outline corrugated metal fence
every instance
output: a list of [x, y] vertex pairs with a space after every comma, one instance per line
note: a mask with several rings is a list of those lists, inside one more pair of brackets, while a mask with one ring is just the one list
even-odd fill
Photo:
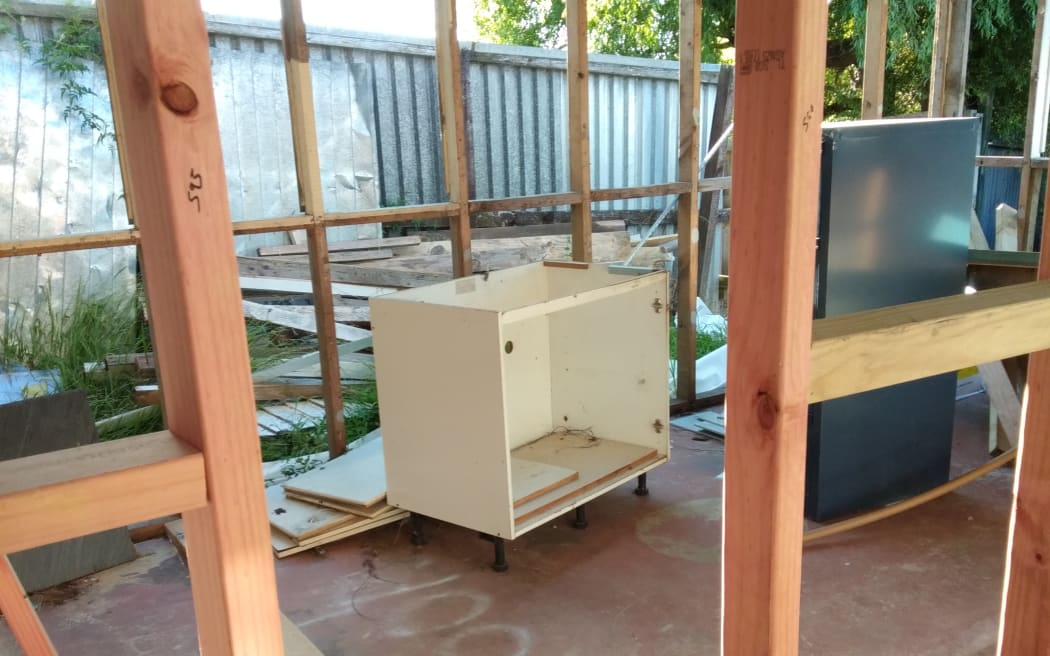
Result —
[[[432, 43], [329, 30], [310, 31], [311, 61], [326, 211], [341, 211], [444, 201], [435, 64]], [[41, 44], [58, 28], [60, 19], [23, 15], [16, 29], [0, 37], [0, 241], [126, 228], [128, 224], [115, 148], [63, 119], [60, 84], [37, 62]], [[567, 191], [565, 54], [529, 48], [465, 44], [462, 53], [472, 167], [472, 196], [486, 198]], [[299, 211], [280, 35], [277, 25], [211, 19], [212, 63], [233, 220], [287, 216]], [[595, 188], [667, 182], [676, 179], [677, 111], [677, 63], [593, 55], [590, 104], [592, 183]], [[67, 302], [81, 285], [94, 292], [130, 288], [134, 249], [120, 248], [0, 260], [1, 322], [18, 307], [34, 308], [49, 285], [56, 298]], [[108, 120], [111, 112], [103, 73], [95, 67], [80, 80], [98, 94], [87, 99], [87, 108]], [[718, 68], [705, 65], [702, 90], [703, 144], [707, 143]], [[259, 246], [285, 242], [285, 234], [238, 236], [237, 252], [249, 253]], [[595, 209], [638, 209], [662, 207], [668, 199], [637, 199], [598, 204]], [[332, 239], [375, 236], [377, 225], [331, 229]]]

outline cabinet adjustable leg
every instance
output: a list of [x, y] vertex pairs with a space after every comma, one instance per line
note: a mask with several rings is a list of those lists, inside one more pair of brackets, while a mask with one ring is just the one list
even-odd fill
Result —
[[417, 546], [426, 545], [426, 540], [423, 528], [423, 517], [415, 512], [410, 513], [411, 531], [411, 543]]
[[573, 528], [578, 529], [586, 529], [588, 526], [588, 521], [586, 517], [586, 512], [585, 505], [580, 505], [575, 510], [575, 519], [572, 524]]
[[496, 537], [493, 539], [494, 549], [494, 561], [492, 565], [492, 569], [497, 572], [504, 572], [508, 570], [509, 566], [506, 559], [504, 538]]
[[633, 493], [639, 496], [646, 496], [650, 493], [647, 487], [647, 473], [643, 473], [638, 476], [637, 481], [637, 486]]

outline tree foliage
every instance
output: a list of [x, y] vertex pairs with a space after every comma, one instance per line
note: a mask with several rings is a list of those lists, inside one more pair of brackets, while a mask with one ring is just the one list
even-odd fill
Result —
[[[1029, 71], [1034, 30], [1035, 0], [974, 0], [967, 82], [967, 106], [984, 113], [988, 138], [1006, 145], [1019, 146], [1023, 140]], [[889, 5], [884, 113], [889, 116], [924, 112], [928, 101], [935, 0], [893, 0]], [[678, 47], [678, 0], [588, 0], [589, 49], [593, 52], [676, 60]], [[866, 0], [830, 0], [826, 84], [826, 115], [832, 118], [851, 118], [860, 115]], [[553, 48], [565, 47], [564, 0], [478, 0], [476, 19], [480, 33], [497, 42]], [[707, 62], [731, 62], [735, 45], [735, 0], [705, 0], [703, 8], [703, 60]]]

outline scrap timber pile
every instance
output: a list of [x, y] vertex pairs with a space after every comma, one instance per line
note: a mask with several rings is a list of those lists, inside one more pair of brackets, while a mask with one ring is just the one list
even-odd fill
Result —
[[409, 513], [386, 504], [386, 482], [381, 433], [377, 430], [357, 440], [348, 452], [309, 471], [267, 488], [266, 497], [271, 530], [271, 540], [275, 556], [281, 558], [324, 545], [405, 518]]

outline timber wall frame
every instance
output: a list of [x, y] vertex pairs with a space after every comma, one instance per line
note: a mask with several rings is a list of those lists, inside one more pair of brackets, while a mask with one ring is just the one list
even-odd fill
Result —
[[[1050, 627], [1043, 612], [1050, 604], [1050, 437], [1050, 332], [1050, 237], [1046, 230], [1036, 283], [811, 322], [819, 156], [827, 4], [738, 0], [737, 45], [755, 66], [738, 68], [733, 253], [731, 276], [741, 293], [730, 306], [729, 370], [723, 559], [723, 654], [797, 654], [807, 404], [856, 392], [855, 380], [885, 385], [1032, 351], [1003, 600], [999, 653], [1024, 655], [1050, 653]], [[250, 379], [203, 17], [194, 1], [127, 0], [111, 13], [105, 0], [99, 6], [125, 145], [123, 159], [139, 228], [110, 237], [118, 244], [140, 244], [159, 360], [180, 363], [160, 370], [168, 431], [0, 464], [0, 529], [0, 554], [176, 511], [183, 511], [203, 654], [280, 654], [280, 625], [265, 513]], [[306, 230], [315, 289], [327, 289], [324, 229], [328, 226], [446, 215], [453, 221], [457, 275], [469, 274], [469, 211], [475, 206], [461, 195], [466, 159], [462, 146], [461, 101], [453, 0], [436, 0], [439, 39], [442, 121], [449, 204], [325, 216], [311, 198], [310, 141], [316, 142], [304, 103], [296, 148], [304, 215], [249, 223], [246, 230]], [[695, 230], [700, 1], [682, 2], [681, 109], [680, 143], [679, 234], [687, 284], [679, 290], [681, 312], [694, 307], [696, 287]], [[4, 560], [0, 560], [0, 600], [18, 638], [33, 655], [53, 651]], [[284, 0], [285, 48], [290, 80], [307, 85], [297, 0]], [[584, 178], [567, 194], [495, 201], [517, 207], [569, 204], [582, 206], [599, 195]], [[3, 255], [105, 245], [95, 235], [0, 247]], [[586, 77], [586, 51], [579, 43], [585, 16], [583, 0], [571, 2], [569, 34], [576, 37], [568, 70]], [[583, 207], [573, 212], [574, 256], [585, 258], [589, 224]], [[585, 100], [580, 96], [569, 106], [577, 149], [586, 144]], [[691, 368], [681, 367], [679, 398], [693, 398]], [[692, 340], [679, 339], [680, 359], [693, 364]], [[62, 503], [74, 490], [94, 505]]]

